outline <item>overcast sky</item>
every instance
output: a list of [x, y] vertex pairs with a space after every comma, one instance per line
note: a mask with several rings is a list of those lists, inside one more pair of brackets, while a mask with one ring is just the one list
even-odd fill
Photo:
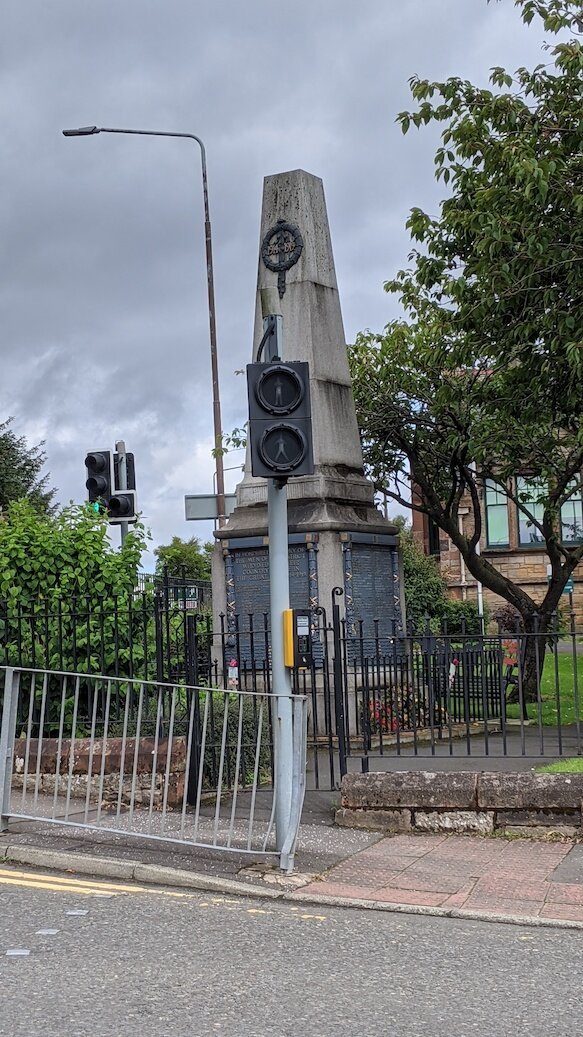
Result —
[[[282, 5], [266, 0], [50, 0], [3, 0], [0, 9], [0, 306], [1, 312], [0, 421], [13, 414], [16, 430], [34, 443], [45, 438], [50, 474], [61, 504], [83, 500], [86, 450], [111, 448], [118, 437], [135, 453], [140, 507], [156, 544], [168, 542], [172, 535], [209, 537], [211, 525], [184, 522], [184, 494], [212, 492], [212, 414], [200, 154], [195, 142], [110, 135], [64, 139], [61, 129], [86, 125], [194, 132], [206, 144], [214, 256], [223, 429], [245, 422], [243, 379], [233, 373], [251, 359], [262, 177], [300, 167], [323, 178], [347, 339], [367, 328], [378, 330], [397, 312], [382, 283], [406, 262], [409, 243], [404, 224], [412, 204], [434, 211], [442, 191], [433, 180], [434, 132], [428, 129], [403, 136], [394, 117], [410, 104], [408, 78], [415, 73], [437, 79], [457, 75], [485, 83], [490, 66], [501, 63], [510, 69], [542, 61], [540, 29], [523, 27], [512, 0], [488, 5], [485, 0], [297, 0]], [[227, 489], [232, 489], [239, 473], [227, 472]], [[241, 455], [227, 455], [225, 465], [237, 464]]]

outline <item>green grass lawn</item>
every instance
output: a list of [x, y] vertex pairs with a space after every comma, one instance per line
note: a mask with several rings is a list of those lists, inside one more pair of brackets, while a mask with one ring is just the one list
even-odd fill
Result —
[[[572, 654], [559, 654], [556, 661], [553, 655], [547, 651], [541, 682], [540, 720], [544, 726], [557, 725], [559, 718], [559, 708], [561, 725], [572, 724], [576, 722], [576, 714], [574, 670], [574, 662]], [[583, 656], [578, 656], [577, 682], [579, 702], [579, 717], [583, 722]], [[527, 704], [529, 720], [539, 722], [539, 705], [533, 702]], [[518, 704], [509, 704], [507, 708], [508, 719], [520, 719], [520, 708]]]
[[574, 758], [569, 758], [557, 761], [553, 763], [541, 766], [535, 769], [539, 773], [583, 773], [583, 757], [576, 757]]

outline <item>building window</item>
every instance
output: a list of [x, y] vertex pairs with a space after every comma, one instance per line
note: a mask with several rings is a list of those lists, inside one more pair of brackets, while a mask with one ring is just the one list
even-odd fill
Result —
[[[520, 501], [528, 510], [536, 522], [542, 523], [544, 508], [543, 503], [538, 503], [540, 496], [546, 496], [547, 492], [546, 485], [537, 479], [529, 479], [525, 477], [517, 477], [517, 495]], [[534, 523], [520, 508], [518, 514], [519, 536], [519, 545], [524, 546], [535, 546], [545, 543], [544, 538], [540, 530]]]
[[503, 489], [492, 481], [486, 479], [485, 486], [486, 531], [487, 547], [509, 547], [509, 531], [507, 498]]
[[[565, 504], [561, 507], [561, 538], [563, 543], [583, 543], [583, 492], [580, 486]], [[571, 485], [575, 486], [576, 482]]]

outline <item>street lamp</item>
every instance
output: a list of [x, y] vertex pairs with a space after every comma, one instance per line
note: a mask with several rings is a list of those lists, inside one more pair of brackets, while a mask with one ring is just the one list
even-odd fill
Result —
[[216, 332], [214, 288], [211, 227], [209, 211], [205, 147], [201, 139], [194, 134], [173, 132], [109, 128], [93, 126], [63, 130], [63, 135], [67, 137], [85, 136], [103, 133], [115, 133], [183, 138], [193, 140], [199, 145], [201, 154], [203, 196], [205, 223], [205, 237], [207, 268], [208, 300], [213, 401], [213, 416], [216, 463], [217, 508], [219, 528], [225, 526], [225, 498], [223, 460], [221, 451], [222, 445], [222, 434]]

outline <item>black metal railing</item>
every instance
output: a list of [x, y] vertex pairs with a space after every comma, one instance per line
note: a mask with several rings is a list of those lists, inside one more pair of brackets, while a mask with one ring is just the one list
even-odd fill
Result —
[[[197, 628], [196, 649], [198, 654], [212, 627], [210, 610], [185, 606], [185, 599], [174, 595], [181, 589], [162, 585], [160, 589], [110, 597], [85, 595], [73, 595], [67, 598], [35, 598], [24, 603], [0, 601], [0, 665], [12, 665], [73, 672], [83, 672], [134, 679], [179, 681], [186, 679], [188, 662], [188, 629]], [[197, 656], [197, 670], [203, 673], [202, 660]]]
[[210, 609], [212, 605], [212, 584], [210, 580], [202, 580], [189, 577], [183, 569], [180, 574], [171, 575], [166, 569], [160, 574], [138, 573], [136, 590], [138, 594], [146, 592], [162, 592], [166, 599], [187, 609]]
[[[335, 786], [340, 773], [364, 760], [363, 766], [396, 756], [497, 756], [543, 758], [582, 754], [581, 703], [583, 632], [577, 631], [573, 614], [565, 631], [555, 619], [550, 630], [476, 632], [436, 630], [427, 622], [420, 631], [358, 622], [347, 627], [334, 605], [329, 618], [323, 609], [313, 615], [313, 663], [309, 668], [292, 671], [293, 690], [309, 697], [310, 779], [314, 787]], [[75, 597], [65, 600], [39, 599], [24, 606], [0, 602], [0, 664], [205, 687], [260, 693], [272, 691], [269, 615], [219, 616], [214, 627], [209, 609], [184, 608], [166, 584], [155, 590], [143, 590], [119, 599]], [[161, 718], [143, 717], [149, 731], [168, 720], [164, 698]], [[125, 703], [112, 703], [112, 722], [121, 722]], [[184, 718], [189, 714], [191, 701], [185, 692], [183, 707]]]

